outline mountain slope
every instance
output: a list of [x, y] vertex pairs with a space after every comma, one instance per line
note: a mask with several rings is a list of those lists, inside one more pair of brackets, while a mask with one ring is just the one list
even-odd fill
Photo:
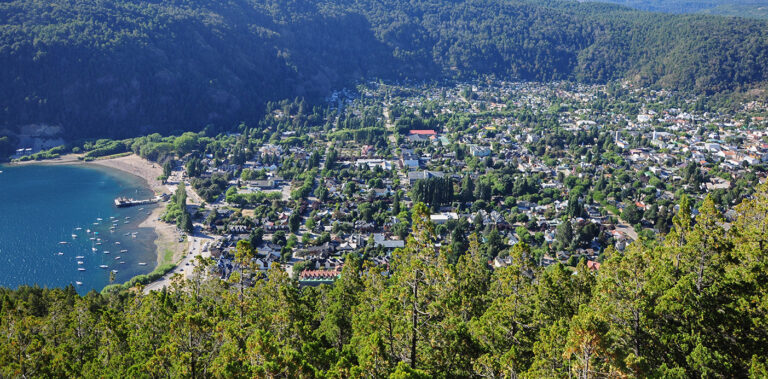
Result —
[[768, 4], [763, 0], [652, 0], [596, 0], [603, 2], [618, 4], [646, 11], [670, 13], [697, 13], [717, 15], [768, 19]]
[[480, 74], [530, 80], [575, 79], [588, 82], [630, 77], [638, 83], [709, 92], [728, 90], [766, 81], [768, 70], [768, 29], [765, 22], [698, 16], [675, 16], [644, 13], [606, 4], [542, 1], [463, 0], [406, 2], [402, 0], [284, 1], [226, 1], [178, 0], [174, 1], [52, 0], [17, 0], [0, 4], [0, 87], [0, 128], [33, 123], [63, 124], [71, 137], [90, 136], [128, 136], [153, 131], [168, 132], [200, 128], [210, 123], [226, 126], [258, 117], [266, 100], [300, 96], [317, 100], [331, 89], [363, 78], [410, 79], [470, 78]]

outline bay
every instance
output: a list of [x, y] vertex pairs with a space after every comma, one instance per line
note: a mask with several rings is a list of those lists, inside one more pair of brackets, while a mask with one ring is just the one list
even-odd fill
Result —
[[42, 287], [62, 287], [73, 283], [80, 294], [92, 290], [99, 291], [110, 282], [110, 271], [115, 270], [115, 283], [122, 283], [136, 275], [150, 273], [156, 265], [155, 236], [153, 229], [137, 227], [157, 205], [126, 208], [115, 208], [114, 197], [150, 198], [154, 194], [140, 178], [117, 170], [81, 165], [24, 165], [19, 166], [0, 166], [0, 262], [0, 286], [15, 288], [21, 285], [38, 285]]

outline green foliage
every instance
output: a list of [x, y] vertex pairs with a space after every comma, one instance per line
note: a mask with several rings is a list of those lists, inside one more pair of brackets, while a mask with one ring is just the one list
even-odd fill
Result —
[[193, 225], [191, 217], [187, 209], [187, 196], [185, 187], [183, 183], [179, 183], [176, 191], [172, 196], [166, 208], [166, 212], [162, 215], [162, 220], [169, 223], [175, 223], [178, 228], [188, 233], [193, 232]]
[[92, 144], [86, 143], [85, 149], [88, 150], [84, 156], [84, 160], [91, 160], [95, 158], [113, 155], [127, 152], [128, 148], [125, 142], [108, 140], [99, 140]]
[[228, 203], [237, 205], [241, 207], [250, 206], [252, 207], [261, 204], [271, 204], [272, 201], [279, 200], [283, 197], [280, 192], [260, 192], [238, 193], [236, 187], [231, 187], [227, 190], [225, 198]]
[[[355, 255], [348, 255], [339, 279], [331, 286], [299, 287], [277, 264], [264, 275], [251, 267], [256, 253], [247, 240], [238, 241], [234, 254], [238, 269], [226, 280], [199, 271], [174, 283], [171, 289], [145, 295], [113, 286], [79, 297], [72, 286], [54, 290], [23, 286], [15, 290], [0, 289], [0, 376], [71, 376], [310, 377], [591, 377], [604, 374], [617, 377], [764, 377], [766, 372], [765, 347], [768, 343], [768, 266], [764, 257], [768, 239], [764, 221], [768, 214], [768, 184], [764, 184], [749, 198], [736, 207], [736, 217], [727, 228], [713, 198], [706, 197], [693, 218], [689, 200], [683, 197], [669, 234], [655, 241], [636, 241], [622, 252], [608, 248], [597, 271], [582, 260], [570, 268], [557, 263], [539, 268], [530, 247], [521, 241], [506, 251], [507, 266], [491, 268], [476, 235], [469, 236], [465, 251], [454, 252], [449, 245], [436, 246], [436, 227], [429, 220], [429, 209], [420, 202], [412, 207], [411, 220], [398, 220], [413, 227], [404, 248], [394, 252], [388, 266], [378, 266]], [[167, 265], [121, 286], [127, 288], [157, 277], [174, 266]], [[313, 264], [308, 260], [293, 267], [296, 273]], [[276, 243], [285, 244], [285, 233], [275, 233]]]
[[[170, 134], [182, 127], [200, 130], [207, 123], [226, 126], [261, 117], [266, 102], [302, 95], [315, 102], [326, 96], [330, 88], [339, 88], [361, 78], [414, 79], [475, 78], [480, 75], [543, 81], [564, 79], [597, 82], [626, 78], [642, 83], [708, 92], [743, 88], [766, 81], [766, 23], [756, 20], [643, 13], [621, 7], [568, 1], [478, 0], [408, 2], [400, 0], [342, 2], [308, 1], [289, 3], [233, 1], [145, 2], [134, 0], [115, 2], [103, 0], [76, 4], [63, 0], [14, 0], [0, 3], [0, 85], [0, 118], [6, 125], [22, 125], [47, 121], [63, 124], [71, 138], [102, 136], [127, 138], [148, 130]], [[171, 147], [184, 154], [197, 142], [191, 134], [173, 140], [149, 142], [140, 155], [155, 158]], [[382, 140], [381, 125], [367, 125], [354, 131], [338, 130], [338, 138], [370, 143]], [[398, 121], [397, 129], [436, 126], [409, 115]], [[306, 136], [293, 136], [276, 142], [287, 145], [306, 142]]]
[[229, 177], [226, 173], [220, 173], [216, 172], [207, 178], [194, 178], [191, 183], [198, 195], [206, 201], [210, 203], [214, 202], [217, 198], [227, 190]]
[[768, 12], [763, 1], [759, 0], [699, 0], [695, 1], [683, 0], [600, 0], [606, 2], [614, 3], [648, 11], [672, 13], [696, 13], [722, 15], [756, 18], [768, 18]]
[[428, 203], [435, 207], [452, 202], [454, 198], [452, 181], [448, 178], [441, 178], [436, 177], [428, 179], [420, 180], [415, 182], [411, 190], [411, 197], [415, 200], [413, 201]]

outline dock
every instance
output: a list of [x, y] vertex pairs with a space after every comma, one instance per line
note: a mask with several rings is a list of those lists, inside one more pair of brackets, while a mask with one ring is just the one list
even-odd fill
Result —
[[119, 208], [129, 207], [133, 206], [142, 205], [153, 204], [158, 202], [163, 199], [159, 196], [151, 199], [141, 199], [137, 200], [132, 198], [119, 197], [114, 199], [115, 206]]

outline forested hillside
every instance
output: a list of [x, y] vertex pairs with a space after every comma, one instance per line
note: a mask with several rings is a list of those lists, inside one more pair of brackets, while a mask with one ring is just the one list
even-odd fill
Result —
[[766, 186], [736, 208], [737, 219], [728, 225], [708, 196], [693, 219], [689, 201], [683, 197], [671, 231], [662, 242], [636, 242], [623, 252], [609, 250], [599, 270], [589, 269], [583, 260], [575, 269], [558, 264], [542, 269], [534, 264], [529, 246], [520, 241], [507, 252], [511, 265], [491, 271], [476, 236], [470, 238], [469, 248], [452, 264], [450, 245], [435, 248], [435, 226], [430, 223], [425, 205], [414, 206], [413, 231], [404, 249], [397, 250], [389, 267], [373, 266], [350, 254], [342, 274], [333, 286], [298, 288], [281, 268], [272, 268], [267, 281], [249, 265], [254, 253], [247, 241], [238, 242], [236, 258], [243, 269], [226, 282], [197, 275], [173, 289], [143, 296], [130, 292], [78, 296], [73, 288], [47, 290], [25, 287], [16, 291], [0, 289], [0, 376], [9, 377], [307, 377], [544, 377], [765, 377], [768, 336], [768, 267], [766, 263], [768, 195]]
[[484, 74], [527, 80], [571, 79], [589, 82], [629, 78], [640, 84], [709, 92], [730, 90], [765, 82], [768, 71], [768, 29], [765, 22], [698, 16], [676, 16], [644, 13], [613, 5], [554, 1], [501, 0], [421, 1], [384, 0], [210, 1], [15, 0], [0, 3], [0, 128], [32, 123], [63, 124], [69, 137], [96, 136], [120, 137], [158, 131], [163, 133], [201, 128], [210, 123], [225, 127], [259, 116], [266, 100], [303, 96], [312, 101], [324, 97], [329, 90], [367, 78], [431, 80], [445, 78], [472, 78]]
[[657, 12], [674, 13], [697, 13], [744, 17], [751, 18], [768, 18], [768, 3], [762, 0], [597, 0], [599, 1], [623, 5], [642, 10]]

